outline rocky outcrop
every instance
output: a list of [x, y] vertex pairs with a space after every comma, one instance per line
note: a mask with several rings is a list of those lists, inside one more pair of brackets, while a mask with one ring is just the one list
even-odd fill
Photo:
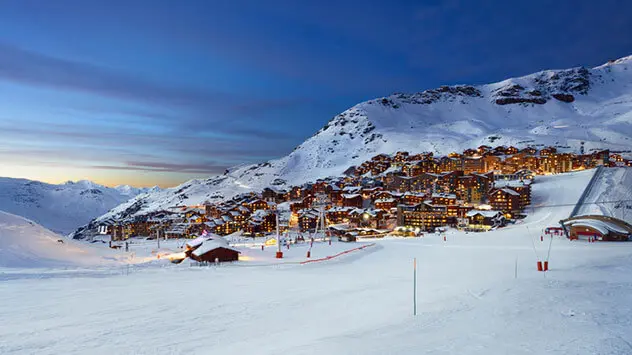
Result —
[[575, 101], [575, 99], [573, 95], [569, 94], [565, 94], [555, 93], [557, 94], [553, 94], [552, 97], [560, 101], [568, 103]]
[[505, 98], [501, 98], [496, 100], [495, 102], [497, 105], [520, 104], [544, 104], [548, 101], [547, 100], [543, 98], [533, 98], [513, 97], [509, 97]]

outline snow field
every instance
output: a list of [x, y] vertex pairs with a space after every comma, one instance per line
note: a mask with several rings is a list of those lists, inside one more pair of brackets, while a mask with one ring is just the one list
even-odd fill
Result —
[[[164, 266], [143, 268], [128, 275], [85, 275], [81, 277], [17, 278], [0, 283], [0, 314], [11, 322], [0, 322], [0, 354], [36, 353], [41, 354], [204, 354], [213, 353], [236, 354], [512, 354], [629, 354], [632, 349], [632, 291], [632, 245], [625, 243], [586, 243], [554, 237], [549, 273], [536, 272], [534, 246], [539, 254], [547, 250], [549, 241], [540, 242], [540, 231], [567, 216], [594, 172], [586, 171], [556, 176], [539, 177], [533, 186], [534, 210], [522, 223], [486, 233], [447, 232], [445, 243], [441, 235], [431, 234], [415, 239], [391, 238], [373, 241], [378, 245], [322, 263], [261, 265], [256, 263], [273, 260], [274, 247], [245, 249], [243, 253], [256, 259], [217, 267]], [[418, 259], [418, 316], [412, 317], [413, 257]], [[314, 245], [314, 252], [348, 246], [348, 244]], [[288, 252], [288, 259], [304, 257], [299, 247]], [[517, 260], [518, 278], [514, 275]]]

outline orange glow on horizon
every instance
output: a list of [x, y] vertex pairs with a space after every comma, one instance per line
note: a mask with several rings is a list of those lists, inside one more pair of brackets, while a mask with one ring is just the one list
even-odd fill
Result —
[[60, 184], [70, 181], [88, 180], [104, 186], [113, 187], [120, 185], [129, 185], [135, 187], [149, 187], [158, 186], [162, 188], [174, 187], [184, 182], [194, 178], [208, 178], [210, 176], [201, 176], [197, 174], [154, 172], [105, 170], [85, 168], [69, 168], [46, 166], [32, 166], [4, 164], [0, 166], [0, 177], [24, 179], [34, 180], [52, 184]]

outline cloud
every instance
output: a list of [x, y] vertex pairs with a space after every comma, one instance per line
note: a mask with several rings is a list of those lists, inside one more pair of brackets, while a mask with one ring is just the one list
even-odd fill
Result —
[[56, 89], [61, 88], [110, 98], [189, 109], [194, 112], [212, 113], [219, 117], [227, 115], [235, 116], [287, 109], [303, 105], [308, 100], [297, 98], [258, 98], [241, 96], [208, 89], [200, 89], [158, 82], [139, 76], [88, 63], [60, 58], [37, 52], [0, 42], [0, 79], [22, 84], [40, 86]]
[[204, 174], [218, 174], [223, 172], [228, 166], [211, 163], [205, 164], [183, 164], [171, 163], [153, 162], [131, 161], [124, 164], [126, 165], [94, 165], [89, 168], [111, 170], [130, 170], [135, 171], [158, 172], [181, 173]]

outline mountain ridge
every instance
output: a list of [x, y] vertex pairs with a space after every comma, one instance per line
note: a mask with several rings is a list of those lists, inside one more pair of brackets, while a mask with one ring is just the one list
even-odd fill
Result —
[[173, 188], [139, 196], [121, 205], [94, 221], [93, 225], [109, 219], [119, 220], [131, 218], [176, 205], [192, 205], [223, 200], [244, 192], [259, 191], [268, 186], [283, 188], [330, 176], [339, 175], [348, 168], [381, 153], [391, 154], [399, 150], [444, 154], [482, 145], [513, 145], [518, 147], [550, 145], [576, 151], [582, 146], [587, 150], [604, 148], [620, 151], [632, 150], [632, 56], [627, 56], [591, 69], [583, 67], [558, 70], [546, 70], [524, 76], [483, 85], [452, 85], [410, 94], [396, 93], [357, 104], [334, 117], [322, 128], [284, 157], [262, 163], [231, 168], [223, 175], [202, 179], [191, 180]]
[[108, 187], [86, 180], [56, 184], [51, 184], [30, 179], [0, 177], [0, 211], [18, 215], [31, 220], [57, 233], [68, 234], [114, 207], [140, 194], [155, 192], [157, 188], [136, 188], [128, 186]]

